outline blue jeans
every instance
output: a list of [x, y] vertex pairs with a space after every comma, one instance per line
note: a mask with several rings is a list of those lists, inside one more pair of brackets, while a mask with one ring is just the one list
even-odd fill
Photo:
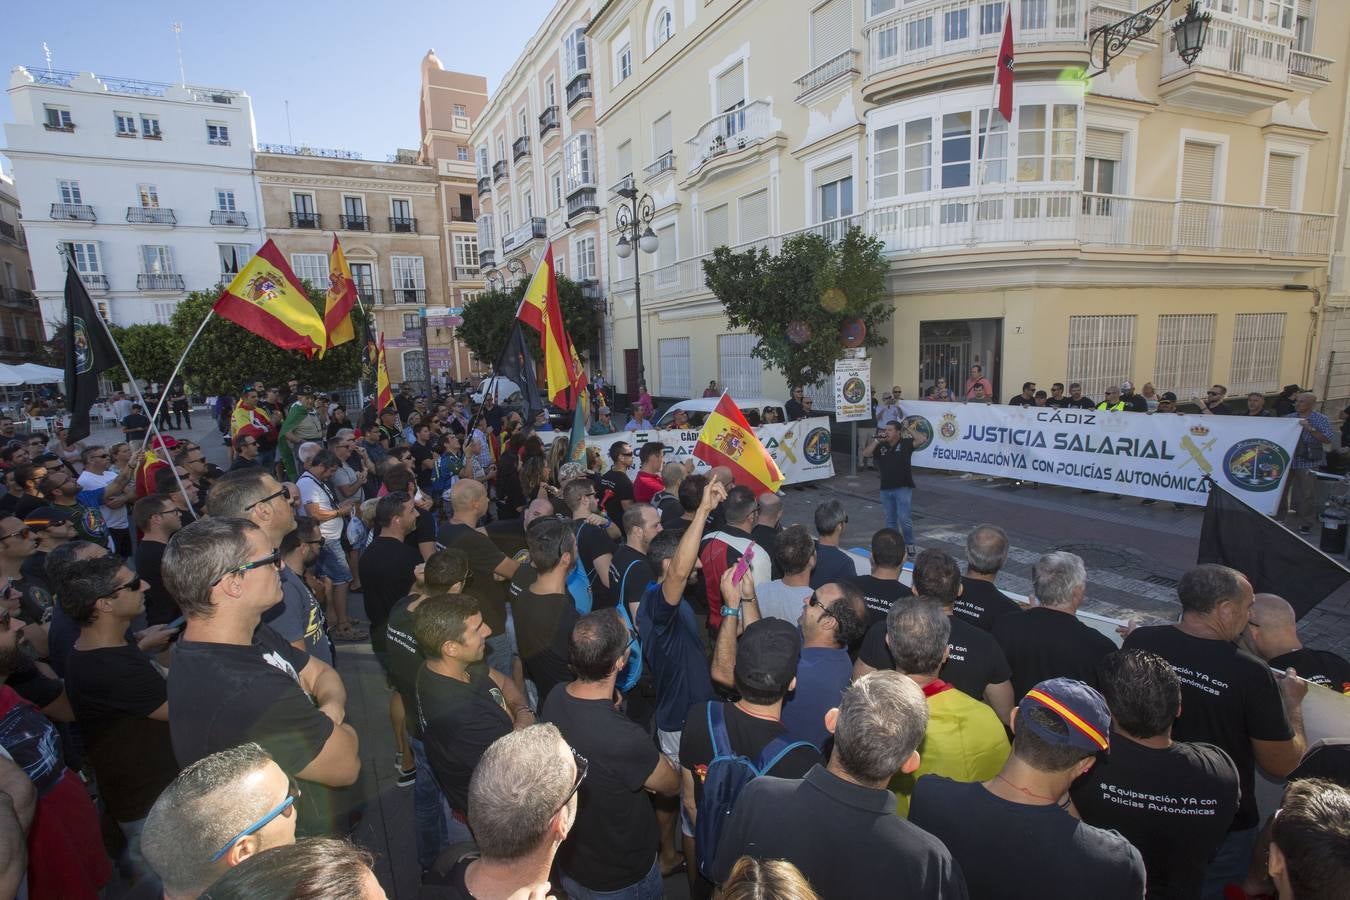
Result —
[[428, 761], [424, 743], [419, 739], [409, 735], [408, 739], [415, 765], [416, 777], [413, 794], [417, 859], [423, 870], [430, 868], [442, 850], [452, 843], [450, 839], [452, 824], [463, 828], [462, 824], [451, 817], [449, 807], [435, 779]]
[[658, 857], [653, 862], [652, 866], [643, 878], [631, 885], [617, 890], [603, 892], [591, 890], [577, 883], [563, 871], [561, 874], [562, 885], [568, 896], [574, 900], [660, 900], [663, 896], [663, 886]]
[[885, 489], [880, 490], [880, 497], [884, 512], [886, 527], [901, 530], [907, 546], [914, 546], [914, 541], [911, 512], [912, 488], [902, 487], [903, 488]]
[[1259, 826], [1245, 830], [1230, 831], [1206, 869], [1201, 894], [1202, 900], [1224, 900], [1224, 886], [1229, 883], [1241, 884], [1245, 880], [1260, 831]]
[[330, 579], [335, 585], [346, 584], [352, 582], [352, 575], [346, 559], [346, 551], [342, 548], [340, 538], [324, 538], [315, 569], [317, 575]]

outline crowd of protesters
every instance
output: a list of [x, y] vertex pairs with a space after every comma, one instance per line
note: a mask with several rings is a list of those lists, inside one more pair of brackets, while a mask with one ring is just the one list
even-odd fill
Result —
[[[1223, 566], [1198, 566], [1180, 579], [1178, 624], [1134, 629], [1121, 649], [1077, 615], [1092, 589], [1082, 559], [1061, 551], [1037, 559], [1029, 606], [994, 586], [1011, 548], [1003, 529], [984, 524], [969, 532], [965, 564], [888, 526], [850, 546], [845, 505], [826, 499], [807, 524], [786, 521], [781, 497], [737, 485], [725, 467], [698, 474], [655, 441], [570, 460], [568, 440], [485, 397], [399, 394], [393, 407], [348, 418], [341, 406], [294, 381], [281, 390], [253, 382], [215, 412], [231, 448], [228, 469], [214, 467], [194, 442], [158, 434], [147, 444], [55, 446], [0, 419], [8, 493], [0, 500], [0, 834], [0, 896], [85, 899], [117, 885], [125, 897], [383, 897], [370, 851], [416, 854], [424, 897], [657, 898], [673, 874], [697, 897], [1222, 897], [1335, 898], [1350, 881], [1350, 749], [1308, 742], [1302, 711], [1310, 683], [1350, 692], [1350, 663], [1300, 645], [1291, 606]], [[336, 656], [367, 643], [388, 681], [393, 784], [412, 791], [415, 846], [360, 849], [351, 841], [377, 788], [362, 758]], [[1254, 792], [1257, 769], [1287, 785], [1278, 816], [1262, 822]]]

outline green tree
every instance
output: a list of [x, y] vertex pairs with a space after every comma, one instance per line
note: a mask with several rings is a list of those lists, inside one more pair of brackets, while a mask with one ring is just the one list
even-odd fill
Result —
[[[111, 333], [133, 374], [148, 383], [164, 384], [172, 372], [185, 344], [171, 326], [162, 324], [138, 324], [125, 327], [111, 326]], [[127, 380], [126, 374], [119, 365], [108, 370], [105, 374], [110, 380], [119, 385]]]
[[[279, 385], [292, 378], [322, 390], [354, 388], [360, 372], [365, 347], [361, 338], [365, 316], [359, 307], [352, 312], [358, 338], [335, 348], [321, 358], [308, 359], [297, 351], [284, 350], [220, 316], [213, 317], [189, 353], [183, 368], [184, 377], [194, 392], [205, 394], [227, 393], [237, 394], [245, 381], [260, 378]], [[216, 290], [191, 292], [178, 306], [171, 321], [171, 327], [183, 347], [191, 338], [218, 298]], [[325, 295], [306, 284], [310, 301], [321, 314]]]
[[761, 248], [735, 253], [725, 246], [716, 248], [712, 259], [702, 263], [708, 286], [723, 305], [730, 327], [746, 329], [760, 338], [752, 354], [780, 372], [791, 386], [814, 384], [830, 374], [845, 347], [840, 332], [845, 324], [860, 319], [867, 330], [863, 346], [874, 349], [887, 343], [881, 327], [894, 313], [885, 282], [888, 265], [881, 241], [853, 227], [837, 242], [809, 232], [789, 238], [776, 256]]
[[[509, 336], [516, 311], [528, 285], [522, 281], [507, 291], [489, 289], [464, 305], [463, 324], [457, 331], [458, 336], [475, 356], [490, 366], [495, 365]], [[584, 297], [580, 285], [560, 275], [557, 279], [559, 298], [566, 330], [579, 354], [596, 350], [595, 338], [598, 332], [594, 303]], [[536, 362], [542, 362], [542, 352], [537, 332], [526, 325], [526, 342]]]

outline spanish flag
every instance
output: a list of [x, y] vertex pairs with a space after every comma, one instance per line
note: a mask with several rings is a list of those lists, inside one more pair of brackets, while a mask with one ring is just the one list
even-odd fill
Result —
[[557, 289], [553, 252], [550, 246], [528, 285], [517, 312], [517, 318], [540, 331], [549, 399], [555, 404], [571, 410], [575, 404], [575, 394], [585, 383], [585, 376], [576, 353], [565, 330]]
[[783, 475], [738, 408], [727, 393], [723, 393], [719, 402], [706, 421], [695, 445], [693, 455], [711, 466], [725, 466], [732, 470], [734, 483], [750, 488], [757, 495], [777, 490], [785, 480]]
[[392, 403], [392, 390], [387, 365], [383, 335], [379, 336], [379, 344], [377, 352], [377, 363], [376, 368], [377, 388], [375, 400], [375, 405], [377, 412], [381, 412]]
[[214, 312], [283, 349], [299, 350], [311, 359], [316, 352], [322, 357], [327, 337], [324, 322], [273, 241], [269, 239], [222, 293], [213, 307]]
[[357, 291], [343, 251], [335, 234], [329, 256], [329, 283], [325, 303], [324, 322], [326, 333], [325, 350], [356, 339], [350, 310], [357, 304]]

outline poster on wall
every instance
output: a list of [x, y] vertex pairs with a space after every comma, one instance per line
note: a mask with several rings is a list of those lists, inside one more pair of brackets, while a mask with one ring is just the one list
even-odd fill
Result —
[[868, 420], [872, 415], [871, 403], [870, 358], [841, 359], [836, 362], [834, 372], [834, 388], [835, 420], [840, 423]]

